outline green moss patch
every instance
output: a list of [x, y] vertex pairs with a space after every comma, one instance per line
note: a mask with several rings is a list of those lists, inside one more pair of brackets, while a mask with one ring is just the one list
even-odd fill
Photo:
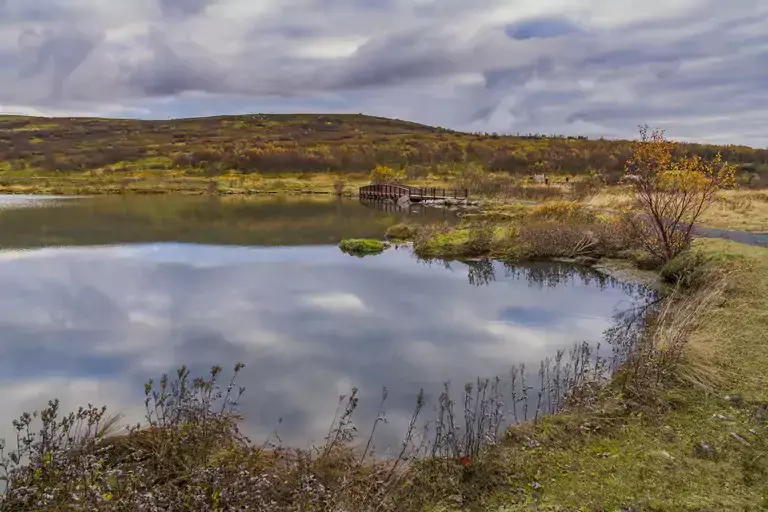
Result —
[[388, 243], [373, 239], [345, 239], [340, 242], [339, 247], [344, 253], [360, 257], [379, 254], [389, 247]]

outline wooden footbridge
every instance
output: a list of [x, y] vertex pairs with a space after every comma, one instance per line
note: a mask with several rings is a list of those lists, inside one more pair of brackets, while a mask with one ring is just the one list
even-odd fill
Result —
[[358, 193], [360, 198], [381, 200], [386, 199], [398, 200], [404, 197], [408, 197], [411, 202], [420, 202], [426, 200], [464, 199], [468, 198], [468, 189], [454, 189], [431, 187], [413, 187], [405, 185], [381, 183], [383, 184], [373, 184], [360, 187]]

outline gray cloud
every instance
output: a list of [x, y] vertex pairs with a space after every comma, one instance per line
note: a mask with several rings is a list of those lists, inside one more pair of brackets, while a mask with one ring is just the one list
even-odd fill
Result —
[[56, 33], [49, 30], [39, 31], [32, 29], [26, 29], [19, 38], [20, 55], [19, 78], [23, 80], [36, 80], [45, 79], [40, 76], [47, 70], [50, 74], [51, 87], [47, 99], [57, 101], [62, 99], [62, 89], [65, 81], [87, 58], [90, 53], [98, 44], [98, 39], [89, 36], [77, 30], [66, 30]]
[[193, 16], [201, 13], [207, 6], [212, 4], [216, 0], [157, 0], [164, 16], [173, 18]]
[[559, 18], [538, 18], [536, 19], [526, 20], [506, 26], [506, 32], [508, 36], [514, 39], [522, 39], [560, 37], [580, 33], [581, 29], [577, 26], [568, 20]]
[[205, 59], [205, 49], [200, 45], [190, 42], [187, 49], [197, 54], [198, 62], [192, 63], [182, 55], [174, 50], [159, 31], [153, 31], [148, 35], [147, 42], [152, 51], [152, 67], [146, 67], [142, 66], [129, 68], [127, 84], [131, 90], [151, 97], [160, 96], [170, 96], [191, 91], [209, 91], [226, 92], [217, 87], [216, 70], [222, 71], [211, 59]]
[[[462, 129], [580, 133], [605, 136], [632, 136], [638, 123], [663, 124], [671, 136], [766, 145], [754, 119], [757, 111], [767, 115], [768, 6], [756, 0], [735, 0], [726, 4], [709, 0], [651, 1], [644, 12], [629, 16], [631, 1], [582, 0], [576, 8], [563, 8], [559, 3], [489, 0], [475, 2], [396, 0], [294, 0], [283, 2], [228, 0], [142, 0], [126, 5], [85, 0], [75, 6], [63, 0], [7, 1], [0, 5], [0, 104], [30, 108], [96, 111], [143, 107], [153, 116], [155, 100], [172, 98], [177, 111], [197, 115], [207, 93], [218, 105], [222, 95], [268, 107], [271, 97], [294, 98], [310, 103], [333, 95], [342, 110], [400, 117]], [[184, 98], [189, 92], [200, 93], [195, 107]]]

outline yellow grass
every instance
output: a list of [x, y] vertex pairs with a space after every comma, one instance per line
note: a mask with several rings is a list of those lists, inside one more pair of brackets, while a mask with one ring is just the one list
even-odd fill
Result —
[[[698, 223], [704, 226], [726, 229], [739, 230], [755, 232], [768, 232], [768, 191], [739, 189], [719, 192], [717, 199], [701, 216]], [[628, 188], [616, 186], [603, 189], [599, 194], [587, 200], [586, 204], [593, 208], [618, 211], [626, 211], [632, 208], [632, 198]]]
[[700, 224], [713, 227], [758, 232], [768, 232], [768, 191], [746, 190], [723, 191], [718, 198], [702, 216]]

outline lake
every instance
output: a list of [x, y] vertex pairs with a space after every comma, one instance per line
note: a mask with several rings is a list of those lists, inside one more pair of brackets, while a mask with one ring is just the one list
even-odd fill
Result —
[[407, 218], [416, 222], [457, 221], [453, 213], [432, 208], [391, 212], [359, 204], [356, 200], [190, 197], [112, 197], [27, 200], [23, 209], [10, 205], [0, 209], [0, 406], [0, 437], [11, 434], [10, 421], [23, 411], [43, 408], [48, 399], [58, 397], [65, 410], [90, 402], [124, 414], [126, 421], [143, 418], [143, 382], [187, 364], [197, 376], [216, 363], [225, 367], [225, 378], [238, 360], [246, 364], [239, 383], [247, 388], [240, 409], [245, 417], [245, 430], [257, 441], [272, 432], [280, 421], [281, 440], [296, 447], [322, 441], [334, 416], [339, 396], [359, 387], [360, 406], [354, 418], [365, 431], [377, 416], [382, 386], [388, 387], [387, 423], [376, 438], [380, 446], [396, 445], [409, 420], [420, 388], [425, 389], [427, 420], [445, 381], [452, 381], [457, 390], [477, 377], [508, 376], [512, 367], [523, 363], [535, 370], [541, 360], [583, 341], [598, 342], [616, 312], [642, 300], [642, 292], [589, 269], [549, 261], [508, 267], [498, 262], [442, 263], [417, 261], [407, 247], [393, 248], [378, 256], [358, 258], [343, 254], [335, 245], [344, 237], [382, 237], [388, 226]]

